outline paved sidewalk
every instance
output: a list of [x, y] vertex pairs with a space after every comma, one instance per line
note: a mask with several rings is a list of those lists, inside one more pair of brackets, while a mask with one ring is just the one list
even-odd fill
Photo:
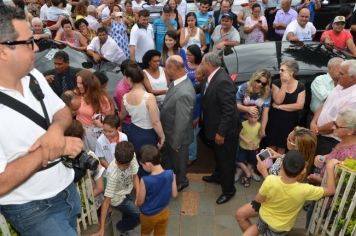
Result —
[[[236, 194], [233, 199], [226, 203], [218, 206], [215, 202], [221, 192], [220, 185], [206, 183], [201, 180], [202, 174], [189, 174], [190, 186], [180, 193], [176, 199], [172, 199], [170, 206], [170, 220], [168, 230], [168, 236], [240, 236], [242, 233], [234, 217], [235, 212], [237, 208], [250, 201], [254, 198], [261, 184], [251, 181], [251, 187], [245, 188], [239, 183], [236, 184]], [[305, 223], [305, 212], [302, 210], [296, 222], [296, 228], [303, 228]], [[98, 227], [95, 226], [82, 233], [82, 235], [89, 235]], [[115, 224], [120, 219], [120, 215], [116, 213], [112, 217]], [[135, 229], [130, 235], [139, 235], [139, 229]], [[106, 235], [119, 235], [119, 233], [113, 234], [108, 229]], [[302, 234], [293, 234], [296, 235], [304, 235]], [[111, 225], [106, 228], [113, 227]]]

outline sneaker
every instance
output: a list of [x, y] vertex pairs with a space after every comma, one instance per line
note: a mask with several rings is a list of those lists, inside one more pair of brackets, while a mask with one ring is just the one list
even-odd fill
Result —
[[239, 182], [240, 178], [242, 175], [242, 170], [241, 169], [237, 169], [235, 175], [234, 180], [236, 182], [234, 183]]
[[259, 182], [262, 180], [260, 176], [258, 175], [253, 175], [252, 178], [254, 181]]

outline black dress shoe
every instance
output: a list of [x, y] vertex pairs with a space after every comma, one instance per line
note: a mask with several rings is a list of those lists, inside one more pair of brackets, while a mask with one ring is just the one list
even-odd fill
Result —
[[209, 176], [204, 176], [203, 175], [202, 180], [209, 183], [215, 183], [219, 184], [219, 181], [215, 176], [211, 175]]
[[236, 194], [224, 194], [220, 195], [218, 199], [216, 201], [217, 204], [222, 204], [227, 202]]
[[187, 188], [189, 186], [189, 182], [183, 182], [185, 183], [178, 184], [177, 187], [177, 191], [180, 192], [185, 188]]

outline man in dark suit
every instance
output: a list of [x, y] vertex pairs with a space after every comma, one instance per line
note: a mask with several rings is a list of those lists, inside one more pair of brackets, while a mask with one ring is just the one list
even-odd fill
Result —
[[59, 51], [55, 53], [53, 61], [54, 61], [54, 69], [45, 72], [44, 74], [46, 79], [53, 90], [58, 96], [61, 96], [64, 91], [74, 89], [76, 86], [76, 75], [80, 70], [81, 69], [70, 67], [69, 64], [69, 56], [66, 52], [62, 51]]
[[221, 184], [222, 188], [222, 193], [216, 201], [217, 204], [221, 204], [230, 200], [234, 195], [236, 191], [234, 184], [235, 162], [235, 157], [238, 139], [238, 113], [235, 96], [236, 94], [236, 88], [229, 76], [221, 66], [221, 59], [216, 53], [207, 53], [204, 57], [200, 65], [207, 79], [202, 85], [201, 89], [203, 94], [202, 103], [202, 113], [203, 129], [206, 139], [213, 143], [213, 147], [216, 164], [214, 173], [210, 176], [204, 176], [203, 179], [206, 182], [213, 182]]
[[221, 22], [222, 15], [225, 13], [227, 13], [231, 15], [233, 20], [232, 25], [234, 27], [237, 29], [238, 29], [238, 26], [237, 15], [232, 12], [231, 9], [231, 5], [233, 1], [231, 2], [228, 0], [222, 0], [220, 4], [220, 10], [218, 10], [214, 11], [214, 14], [213, 14], [215, 22], [215, 26], [219, 25]]
[[187, 77], [184, 68], [183, 59], [177, 55], [173, 55], [168, 58], [165, 68], [166, 74], [171, 81], [171, 83], [165, 97], [160, 114], [161, 114], [161, 123], [166, 139], [162, 153], [162, 159], [164, 168], [173, 170], [176, 175], [177, 189], [180, 191], [189, 186], [189, 182], [186, 176], [188, 159], [188, 154], [189, 146], [192, 142], [192, 121], [195, 102], [195, 91], [191, 82]]

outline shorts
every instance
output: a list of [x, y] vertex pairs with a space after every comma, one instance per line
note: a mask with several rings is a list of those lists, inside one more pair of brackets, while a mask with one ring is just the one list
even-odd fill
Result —
[[154, 215], [152, 215], [148, 216], [141, 213], [140, 215], [141, 229], [141, 234], [151, 234], [153, 230], [153, 235], [156, 236], [164, 236], [168, 233], [166, 233], [168, 225], [169, 215], [169, 209], [167, 206], [166, 208]]
[[247, 150], [243, 148], [240, 145], [238, 152], [237, 158], [237, 162], [238, 162], [242, 163], [247, 164], [247, 163], [253, 165], [251, 166], [255, 166], [257, 165], [257, 161], [256, 157], [257, 151], [255, 150]]
[[277, 231], [270, 228], [267, 223], [266, 223], [262, 220], [260, 216], [259, 216], [256, 223], [259, 233], [263, 235], [272, 236], [286, 236], [288, 235], [288, 231]]

